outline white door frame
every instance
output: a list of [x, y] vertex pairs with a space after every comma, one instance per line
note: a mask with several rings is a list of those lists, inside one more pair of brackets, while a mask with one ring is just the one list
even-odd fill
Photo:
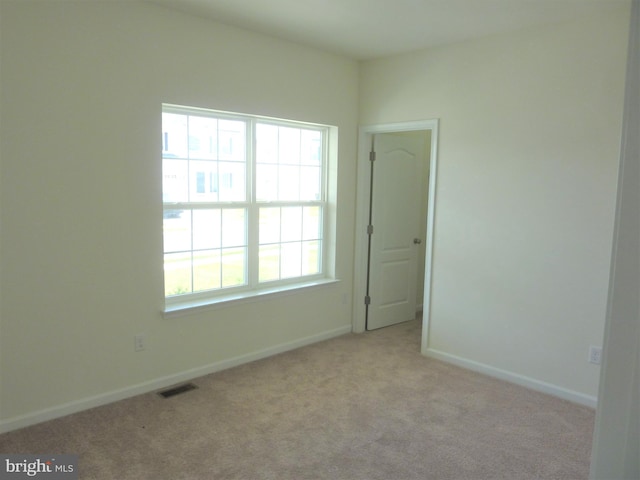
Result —
[[421, 352], [425, 353], [428, 343], [429, 326], [431, 307], [431, 289], [433, 246], [433, 234], [435, 214], [435, 202], [437, 171], [438, 131], [439, 119], [432, 119], [419, 121], [363, 126], [359, 128], [359, 136], [357, 176], [356, 222], [354, 280], [353, 327], [354, 333], [361, 333], [365, 331], [365, 321], [366, 311], [364, 300], [366, 293], [367, 260], [368, 254], [367, 248], [368, 242], [367, 229], [369, 210], [370, 186], [370, 165], [369, 154], [371, 150], [371, 138], [373, 134], [410, 131], [431, 130], [431, 141], [427, 225], [424, 237], [426, 241], [422, 339]]

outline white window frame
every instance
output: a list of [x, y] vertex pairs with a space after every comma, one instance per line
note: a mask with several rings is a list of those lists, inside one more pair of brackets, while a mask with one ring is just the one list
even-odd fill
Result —
[[[165, 315], [179, 314], [188, 311], [242, 301], [254, 301], [266, 295], [294, 293], [300, 289], [318, 286], [336, 282], [335, 275], [335, 194], [337, 183], [337, 171], [335, 164], [337, 153], [337, 128], [325, 125], [192, 107], [167, 104], [162, 104], [162, 112], [186, 115], [208, 116], [212, 118], [243, 121], [247, 123], [247, 132], [245, 140], [246, 194], [246, 201], [219, 202], [162, 202], [163, 218], [165, 210], [181, 210], [223, 208], [235, 207], [247, 209], [247, 240], [246, 285], [190, 293], [181, 295], [167, 296], [164, 291], [164, 276], [163, 280], [163, 296], [165, 300]], [[321, 131], [323, 135], [321, 174], [321, 199], [314, 201], [301, 200], [297, 201], [256, 201], [256, 174], [255, 133], [257, 123]], [[302, 206], [318, 206], [322, 209], [320, 273], [315, 274], [260, 283], [258, 277], [258, 255], [259, 209], [266, 206], [273, 207]], [[163, 132], [162, 143], [164, 152], [165, 137]]]

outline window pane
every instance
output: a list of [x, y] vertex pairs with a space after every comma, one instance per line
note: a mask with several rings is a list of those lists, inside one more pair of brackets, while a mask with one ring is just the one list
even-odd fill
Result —
[[163, 201], [168, 203], [179, 202], [183, 202], [188, 200], [188, 162], [184, 160], [177, 160], [163, 159]]
[[218, 162], [208, 161], [190, 161], [190, 201], [195, 202], [213, 202], [218, 201]]
[[281, 165], [279, 168], [279, 186], [278, 199], [284, 201], [295, 201], [299, 200], [299, 189], [300, 179], [299, 177], [300, 167], [296, 166], [287, 166]]
[[259, 163], [278, 163], [278, 127], [273, 125], [261, 124], [256, 124], [256, 161]]
[[188, 132], [189, 138], [189, 158], [196, 159], [215, 159], [217, 156], [217, 120], [213, 118], [193, 116], [189, 116]]
[[306, 130], [302, 130], [301, 135], [301, 164], [321, 166], [322, 150], [322, 134], [320, 131]]
[[302, 207], [282, 207], [281, 234], [281, 241], [285, 242], [288, 241], [298, 241], [302, 239]]
[[244, 201], [246, 198], [245, 163], [229, 162], [219, 162], [219, 199], [221, 202], [236, 201]]
[[301, 242], [295, 242], [293, 243], [286, 243], [281, 245], [281, 278], [287, 278], [296, 277], [301, 275]]
[[222, 212], [222, 246], [227, 247], [246, 246], [246, 232], [245, 209], [224, 209]]
[[165, 295], [170, 296], [188, 293], [192, 293], [192, 288], [191, 281], [192, 277], [191, 266], [191, 252], [182, 253], [165, 254], [164, 259]]
[[220, 288], [221, 272], [221, 255], [220, 250], [210, 250], [206, 251], [194, 252], [193, 259], [193, 291], [202, 291]]
[[230, 248], [228, 249], [222, 249], [222, 287], [230, 287], [244, 285], [246, 282], [246, 248]]
[[258, 165], [256, 175], [256, 195], [258, 201], [274, 201], [278, 199], [278, 167], [274, 165]]
[[321, 207], [304, 207], [303, 212], [303, 223], [302, 240], [313, 240], [321, 238]]
[[275, 243], [280, 241], [280, 208], [274, 207], [270, 207], [268, 208], [260, 208], [259, 219], [259, 244]]
[[320, 273], [320, 242], [316, 241], [302, 242], [302, 275], [311, 275]]
[[246, 125], [244, 121], [224, 120], [218, 120], [218, 160], [225, 160], [243, 162], [245, 161], [245, 137]]
[[191, 250], [192, 246], [191, 241], [191, 210], [183, 211], [176, 217], [176, 210], [165, 210], [163, 223], [164, 237], [164, 252], [173, 252]]
[[163, 151], [163, 158], [188, 158], [188, 145], [187, 115], [168, 113], [162, 113], [162, 127], [163, 133], [162, 137]]
[[221, 248], [221, 213], [220, 209], [213, 209], [201, 210], [197, 209], [193, 211], [193, 250]]
[[280, 244], [274, 245], [259, 246], [259, 281], [262, 282], [277, 280], [280, 278]]
[[279, 162], [282, 164], [292, 164], [296, 165], [300, 163], [300, 129], [285, 127], [279, 127]]
[[320, 177], [321, 172], [320, 167], [308, 167], [301, 167], [300, 174], [300, 179], [301, 183], [300, 188], [300, 199], [303, 200], [317, 201], [321, 200], [320, 183], [321, 178]]

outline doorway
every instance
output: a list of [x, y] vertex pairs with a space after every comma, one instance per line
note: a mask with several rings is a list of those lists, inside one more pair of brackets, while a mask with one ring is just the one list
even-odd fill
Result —
[[[415, 318], [416, 296], [418, 305], [422, 296], [422, 351], [426, 350], [430, 312], [431, 280], [437, 161], [438, 120], [423, 121], [360, 127], [358, 165], [358, 192], [357, 196], [354, 304], [354, 333]], [[409, 202], [414, 188], [420, 198], [426, 197], [426, 212], [418, 210], [415, 215], [408, 208], [399, 216], [409, 223], [399, 234], [398, 215], [390, 212]], [[376, 153], [376, 160], [371, 161], [370, 152], [375, 150], [382, 146], [382, 159]], [[415, 165], [415, 155], [429, 159], [421, 165]], [[426, 151], [420, 152], [416, 139], [423, 139]], [[416, 176], [420, 167], [428, 171], [428, 175], [421, 175], [416, 183]], [[417, 273], [411, 283], [412, 271], [416, 273], [416, 266], [418, 271], [424, 271], [419, 282]], [[380, 226], [372, 224], [374, 217]], [[414, 300], [410, 299], [412, 287]]]

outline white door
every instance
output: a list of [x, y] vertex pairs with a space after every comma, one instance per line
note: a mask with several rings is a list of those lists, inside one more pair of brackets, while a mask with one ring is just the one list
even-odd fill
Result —
[[413, 319], [416, 314], [418, 255], [424, 232], [420, 232], [422, 223], [419, 217], [421, 210], [422, 171], [426, 152], [426, 136], [424, 131], [376, 134], [374, 138], [375, 159], [373, 163], [371, 214], [372, 233], [370, 239], [370, 253], [368, 287], [367, 330], [375, 329]]

